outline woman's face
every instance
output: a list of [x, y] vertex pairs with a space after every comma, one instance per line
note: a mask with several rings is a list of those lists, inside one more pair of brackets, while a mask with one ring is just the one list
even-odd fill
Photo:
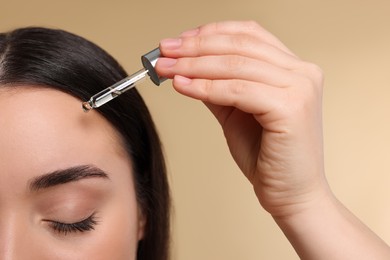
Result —
[[82, 111], [80, 101], [66, 94], [55, 90], [33, 87], [0, 88], [0, 259], [135, 259], [138, 240], [142, 238], [145, 219], [143, 218], [136, 201], [131, 163], [121, 144], [118, 134], [108, 122], [96, 112], [92, 111], [87, 114]]

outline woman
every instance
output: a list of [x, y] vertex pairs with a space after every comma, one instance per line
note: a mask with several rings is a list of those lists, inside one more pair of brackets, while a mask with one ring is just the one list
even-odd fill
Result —
[[[277, 39], [254, 22], [223, 22], [210, 24], [185, 32], [178, 38], [161, 40], [160, 48], [164, 57], [158, 60], [156, 68], [160, 76], [173, 78], [173, 85], [178, 92], [204, 102], [221, 124], [232, 155], [244, 174], [252, 184], [261, 205], [269, 212], [286, 235], [302, 259], [390, 259], [390, 248], [354, 216], [334, 197], [326, 181], [323, 164], [321, 104], [322, 94], [322, 73], [317, 66], [300, 60]], [[105, 240], [98, 236], [104, 230], [108, 206], [118, 205], [106, 198], [86, 203], [96, 206], [86, 210], [85, 217], [68, 222], [55, 215], [57, 208], [45, 210], [50, 201], [37, 208], [22, 206], [34, 204], [31, 200], [47, 186], [42, 180], [47, 174], [35, 176], [39, 172], [48, 172], [49, 176], [63, 175], [64, 169], [78, 170], [82, 176], [96, 176], [72, 183], [87, 186], [77, 190], [88, 190], [88, 185], [106, 185], [108, 177], [114, 183], [125, 183], [122, 178], [131, 170], [123, 161], [123, 152], [120, 143], [132, 137], [119, 126], [125, 122], [110, 119], [121, 115], [110, 106], [127, 107], [131, 102], [126, 101], [124, 106], [120, 97], [101, 108], [102, 119], [97, 113], [87, 117], [78, 113], [71, 108], [78, 100], [57, 91], [48, 90], [43, 87], [51, 86], [84, 100], [96, 92], [77, 94], [68, 91], [69, 85], [78, 85], [76, 93], [92, 84], [64, 84], [55, 79], [44, 81], [20, 80], [21, 75], [31, 75], [37, 65], [19, 74], [19, 65], [8, 71], [4, 69], [11, 46], [2, 44], [0, 49], [2, 54], [1, 78], [8, 74], [18, 74], [1, 82], [0, 103], [1, 136], [0, 161], [1, 184], [0, 223], [0, 245], [8, 258], [27, 256], [15, 248], [36, 238], [35, 243], [51, 244], [55, 248], [48, 254], [39, 250], [39, 245], [24, 246], [41, 259], [54, 256], [70, 259], [90, 257], [112, 259], [134, 259], [134, 254], [126, 255], [129, 249], [135, 250], [138, 239], [141, 247], [152, 230], [148, 213], [155, 208], [145, 206], [145, 200], [154, 194], [161, 196], [161, 191], [138, 192], [138, 185], [147, 187], [152, 184], [137, 180], [143, 172], [136, 168], [138, 151], [131, 146], [126, 149], [129, 164], [134, 164], [133, 175], [135, 191], [121, 201], [131, 201], [130, 215], [120, 214], [131, 220], [122, 231], [130, 230], [131, 238], [118, 240], [132, 246], [124, 250], [121, 243]], [[44, 65], [52, 71], [72, 77], [83, 78], [88, 72], [90, 63], [97, 63], [98, 69], [92, 71], [93, 78], [107, 73], [107, 67], [94, 58], [92, 51], [85, 55], [88, 62], [69, 67], [61, 65], [79, 59], [84, 53], [76, 52], [63, 60], [58, 54], [55, 61]], [[103, 254], [112, 247], [123, 253], [111, 257]], [[47, 53], [48, 46], [35, 46], [31, 51]], [[23, 197], [26, 181], [32, 196]], [[132, 111], [126, 115], [128, 121], [139, 112]], [[121, 194], [132, 189], [127, 186], [118, 188]], [[157, 255], [146, 259], [163, 259]], [[73, 189], [65, 184], [62, 189]], [[68, 119], [58, 121], [66, 114]], [[51, 75], [43, 70], [42, 75]], [[94, 207], [99, 208], [94, 216]], [[31, 110], [31, 99], [35, 108]], [[33, 226], [37, 222], [44, 226]], [[33, 133], [25, 137], [29, 130]], [[33, 219], [26, 222], [27, 216]], [[65, 205], [71, 211], [73, 207]], [[118, 236], [126, 232], [117, 232]], [[137, 120], [134, 127], [138, 128]], [[69, 146], [62, 146], [74, 142]]]
[[93, 113], [83, 114], [79, 102], [125, 77], [126, 73], [115, 60], [100, 48], [84, 39], [64, 31], [39, 28], [24, 28], [0, 35], [0, 259], [162, 259], [168, 259], [169, 227], [169, 193], [165, 167], [160, 143], [149, 113], [142, 99], [136, 90], [132, 90]]

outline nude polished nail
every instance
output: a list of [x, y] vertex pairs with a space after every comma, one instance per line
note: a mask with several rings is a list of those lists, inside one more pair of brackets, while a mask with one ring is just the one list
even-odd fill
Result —
[[160, 47], [164, 48], [162, 49], [167, 49], [172, 50], [176, 49], [180, 47], [182, 43], [182, 40], [179, 38], [166, 38], [168, 39], [163, 39], [160, 43]]

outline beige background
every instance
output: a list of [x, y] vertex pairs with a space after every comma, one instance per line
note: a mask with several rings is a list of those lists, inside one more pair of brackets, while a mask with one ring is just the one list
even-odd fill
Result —
[[[335, 192], [344, 203], [383, 238], [390, 243], [390, 209], [389, 205], [390, 169], [390, 72], [390, 2], [386, 0], [330, 0], [326, 1], [300, 0], [217, 0], [169, 0], [161, 1], [99, 0], [69, 1], [41, 0], [35, 1], [1, 0], [0, 11], [0, 31], [6, 30], [21, 26], [34, 25], [62, 28], [81, 35], [95, 42], [107, 50], [123, 64], [129, 73], [140, 68], [140, 55], [154, 48], [162, 37], [172, 37], [187, 29], [212, 21], [232, 19], [247, 20], [256, 20], [279, 37], [295, 52], [303, 58], [319, 64], [326, 73], [326, 84], [324, 100], [325, 141], [326, 167], [329, 181]], [[202, 104], [174, 93], [168, 81], [160, 87], [144, 86], [140, 89], [152, 112], [164, 142], [169, 168], [175, 207], [173, 238], [174, 259], [198, 260], [203, 259], [299, 259], [268, 214], [260, 208], [250, 186], [242, 176], [228, 154], [220, 128]]]

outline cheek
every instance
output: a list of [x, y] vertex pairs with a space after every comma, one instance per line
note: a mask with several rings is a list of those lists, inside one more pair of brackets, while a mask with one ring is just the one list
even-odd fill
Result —
[[102, 231], [100, 238], [90, 245], [88, 252], [82, 256], [82, 259], [121, 259], [125, 260], [132, 259], [136, 260], [137, 243], [138, 245], [137, 234], [135, 227], [136, 222], [131, 224], [124, 219], [116, 219], [121, 222], [115, 223], [110, 225], [109, 230]]
[[95, 247], [90, 252], [89, 259], [136, 259], [136, 254], [138, 242], [138, 235], [139, 229], [138, 224], [139, 222], [137, 209], [136, 205], [128, 207], [128, 200], [127, 203], [127, 208], [124, 203], [118, 204], [116, 209], [111, 211], [106, 218], [107, 222], [103, 224], [103, 217], [95, 232], [100, 237], [96, 240]]

